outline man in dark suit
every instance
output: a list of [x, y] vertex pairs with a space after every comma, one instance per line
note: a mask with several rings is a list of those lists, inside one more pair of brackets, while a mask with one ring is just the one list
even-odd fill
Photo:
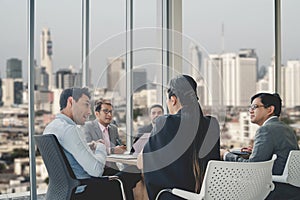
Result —
[[[151, 106], [149, 110], [149, 116], [151, 120], [151, 123], [147, 125], [143, 126], [138, 129], [138, 133], [135, 139], [134, 140], [133, 144], [137, 143], [136, 142], [144, 135], [143, 140], [147, 140], [148, 136], [145, 135], [151, 133], [152, 130], [154, 125], [155, 125], [155, 122], [158, 117], [163, 115], [164, 114], [164, 110], [162, 106], [159, 104], [155, 104]], [[134, 145], [133, 145], [131, 149], [130, 153], [140, 153], [140, 149], [139, 147], [137, 151], [136, 148], [135, 150]]]
[[159, 104], [155, 104], [151, 106], [149, 110], [149, 115], [151, 122], [150, 124], [140, 127], [138, 130], [137, 138], [138, 138], [144, 134], [145, 133], [150, 133], [152, 130], [155, 123], [156, 118], [164, 114], [164, 110], [162, 106]]
[[[126, 150], [126, 146], [122, 145], [122, 143], [119, 137], [118, 130], [116, 126], [111, 123], [113, 115], [113, 106], [109, 101], [101, 100], [95, 103], [95, 113], [96, 119], [93, 121], [86, 122], [83, 128], [85, 135], [86, 140], [92, 148], [94, 142], [101, 142], [105, 144], [106, 148], [108, 154], [123, 154]], [[104, 175], [112, 175], [116, 173], [117, 166], [113, 163], [108, 163], [104, 171]]]
[[[251, 105], [249, 109], [251, 120], [251, 122], [260, 126], [256, 133], [252, 153], [248, 159], [243, 158], [236, 155], [225, 150], [221, 150], [221, 156], [225, 161], [248, 162], [256, 162], [270, 160], [273, 154], [277, 154], [277, 158], [274, 163], [272, 171], [273, 175], [282, 175], [290, 150], [298, 150], [299, 148], [295, 134], [292, 128], [288, 126], [279, 120], [282, 105], [280, 96], [278, 94], [258, 93], [251, 98]], [[298, 198], [300, 193], [300, 189], [290, 185], [278, 183], [275, 183], [275, 190], [271, 192], [267, 199], [289, 199]]]

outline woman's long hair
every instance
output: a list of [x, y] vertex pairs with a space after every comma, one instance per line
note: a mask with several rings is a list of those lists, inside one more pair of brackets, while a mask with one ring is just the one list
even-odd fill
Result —
[[[192, 77], [185, 75], [181, 75], [174, 78], [170, 81], [170, 87], [168, 90], [168, 97], [175, 96], [179, 99], [182, 106], [181, 113], [184, 124], [187, 124], [188, 130], [192, 130], [195, 136], [191, 145], [192, 151], [192, 158], [193, 172], [195, 180], [195, 192], [199, 193], [200, 191], [204, 174], [204, 169], [200, 166], [199, 159], [199, 151], [203, 141], [201, 130], [202, 123], [203, 119], [203, 113], [201, 108], [198, 102], [197, 89], [197, 84]], [[197, 118], [200, 123], [194, 123]]]

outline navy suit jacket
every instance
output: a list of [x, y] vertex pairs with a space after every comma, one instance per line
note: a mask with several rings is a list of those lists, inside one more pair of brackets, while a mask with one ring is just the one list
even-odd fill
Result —
[[[144, 178], [149, 198], [151, 200], [155, 199], [159, 191], [166, 188], [179, 188], [190, 191], [195, 191], [195, 180], [193, 172], [193, 166], [192, 162], [193, 148], [191, 142], [193, 142], [195, 138], [195, 131], [191, 131], [190, 126], [196, 127], [196, 131], [201, 125], [201, 135], [200, 139], [201, 149], [199, 155], [198, 161], [202, 171], [204, 173], [208, 160], [214, 159], [219, 160], [220, 154], [219, 156], [220, 149], [219, 138], [220, 134], [219, 129], [219, 124], [215, 118], [203, 118], [202, 122], [206, 121], [206, 127], [203, 127], [201, 123], [195, 119], [188, 121], [182, 121], [182, 116], [181, 112], [176, 113], [178, 114], [161, 116], [157, 119], [148, 142], [145, 146], [143, 152], [143, 162]], [[205, 136], [207, 133], [213, 135], [213, 139], [209, 142]], [[176, 196], [169, 196], [162, 199], [178, 199]], [[212, 122], [209, 129], [213, 131], [211, 132], [207, 131], [210, 120]], [[206, 143], [211, 143], [205, 147], [204, 143], [202, 144], [205, 138]], [[169, 195], [167, 193], [163, 195]]]

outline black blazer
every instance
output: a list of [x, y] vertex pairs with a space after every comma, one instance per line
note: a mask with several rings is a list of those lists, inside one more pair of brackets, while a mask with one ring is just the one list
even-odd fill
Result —
[[[180, 110], [176, 115], [165, 115], [158, 118], [152, 132], [148, 142], [144, 147], [143, 154], [144, 177], [148, 195], [150, 200], [155, 199], [159, 191], [166, 188], [178, 188], [190, 191], [195, 191], [195, 180], [193, 172], [193, 165], [192, 161], [193, 149], [193, 142], [197, 142], [198, 146], [200, 146], [198, 160], [203, 176], [208, 161], [212, 159], [220, 160], [220, 143], [219, 139], [220, 133], [219, 124], [215, 118], [205, 117], [197, 123], [194, 119], [183, 117]], [[164, 197], [164, 199], [179, 199], [173, 195], [168, 197]], [[194, 135], [198, 132], [201, 135]], [[199, 131], [194, 131], [199, 129]]]

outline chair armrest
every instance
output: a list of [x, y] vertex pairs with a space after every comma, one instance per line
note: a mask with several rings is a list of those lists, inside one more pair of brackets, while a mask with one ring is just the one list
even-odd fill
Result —
[[287, 176], [281, 175], [272, 175], [272, 181], [277, 182], [283, 183], [287, 183]]
[[175, 188], [173, 189], [172, 190], [172, 194], [176, 195], [185, 199], [194, 200], [200, 200], [202, 199], [200, 195], [200, 194], [195, 193], [179, 189]]
[[171, 193], [172, 192], [171, 189], [163, 189], [161, 190], [160, 190], [155, 199], [155, 200], [159, 200], [160, 195], [164, 192], [170, 192]]
[[108, 180], [110, 180], [110, 181], [119, 179], [119, 177], [114, 175], [115, 176], [107, 176]]
[[86, 186], [101, 182], [118, 181], [120, 186], [120, 188], [122, 195], [123, 199], [126, 199], [125, 194], [124, 187], [122, 182], [119, 178], [118, 176], [104, 176], [100, 177], [95, 177], [84, 179], [77, 179], [79, 180], [81, 185], [88, 185]]

